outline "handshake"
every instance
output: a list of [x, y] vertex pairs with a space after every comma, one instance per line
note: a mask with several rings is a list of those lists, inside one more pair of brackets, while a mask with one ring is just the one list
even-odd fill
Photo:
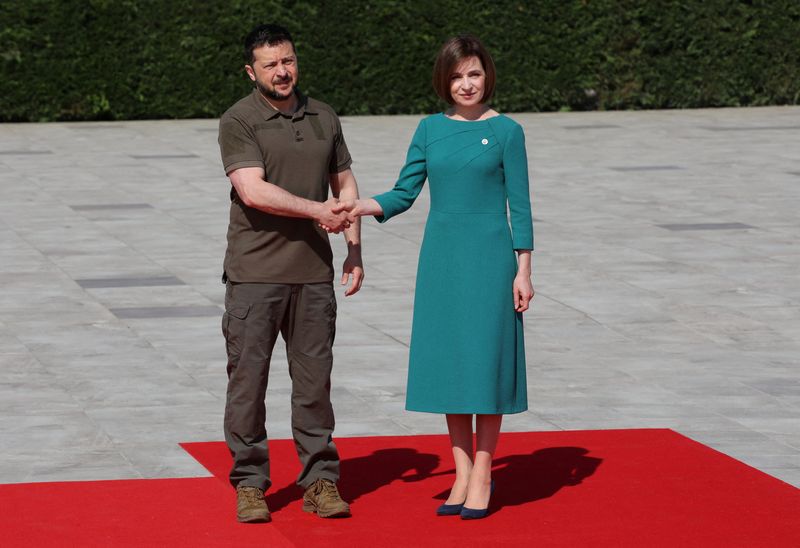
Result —
[[330, 198], [321, 204], [315, 219], [318, 225], [323, 229], [330, 233], [338, 233], [347, 228], [362, 214], [357, 206], [359, 200], [353, 200], [341, 201], [336, 198]]

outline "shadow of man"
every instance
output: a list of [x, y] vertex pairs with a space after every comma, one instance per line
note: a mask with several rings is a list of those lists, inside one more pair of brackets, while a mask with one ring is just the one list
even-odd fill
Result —
[[[370, 455], [342, 460], [340, 464], [342, 480], [338, 485], [342, 497], [349, 502], [353, 502], [363, 495], [370, 493], [397, 480], [409, 482], [423, 480], [431, 476], [433, 471], [439, 466], [439, 455], [420, 453], [415, 449], [407, 448], [390, 448], [377, 450]], [[302, 498], [302, 489], [292, 483], [266, 496], [269, 509], [274, 512]]]

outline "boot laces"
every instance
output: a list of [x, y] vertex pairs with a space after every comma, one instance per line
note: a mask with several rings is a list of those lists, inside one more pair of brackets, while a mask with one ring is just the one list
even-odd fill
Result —
[[323, 493], [329, 496], [338, 498], [338, 491], [336, 486], [333, 482], [321, 480], [321, 489]]
[[264, 494], [262, 490], [258, 488], [246, 488], [242, 489], [242, 493], [248, 502], [258, 502], [263, 499]]

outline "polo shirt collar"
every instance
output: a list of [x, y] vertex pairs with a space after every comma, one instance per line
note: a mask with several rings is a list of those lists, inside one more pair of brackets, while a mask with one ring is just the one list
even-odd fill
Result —
[[[266, 101], [257, 88], [255, 88], [252, 93], [253, 97], [264, 117], [266, 121], [282, 115], [280, 111], [274, 108], [270, 103]], [[315, 108], [310, 107], [308, 97], [303, 94], [298, 90], [295, 90], [298, 100], [298, 107], [292, 118], [301, 118], [306, 114], [311, 114], [315, 115], [319, 113]]]

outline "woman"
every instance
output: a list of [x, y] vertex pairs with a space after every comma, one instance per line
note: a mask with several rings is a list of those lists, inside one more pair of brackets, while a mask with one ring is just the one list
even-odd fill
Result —
[[[406, 409], [446, 414], [457, 475], [447, 501], [436, 510], [438, 515], [460, 515], [464, 520], [486, 517], [493, 486], [491, 468], [503, 414], [525, 412], [527, 400], [522, 316], [534, 294], [531, 282], [531, 253], [533, 242], [524, 133], [518, 124], [489, 107], [495, 84], [494, 62], [479, 40], [471, 36], [459, 36], [444, 43], [435, 62], [433, 80], [436, 93], [451, 106], [447, 111], [422, 119], [412, 140], [406, 162], [393, 189], [374, 198], [342, 204], [355, 215], [375, 215], [380, 223], [410, 208], [427, 178], [430, 182], [431, 206], [419, 259], [411, 343]], [[475, 420], [476, 446], [473, 454], [472, 414]], [[511, 231], [508, 224], [506, 202], [510, 211]]]

